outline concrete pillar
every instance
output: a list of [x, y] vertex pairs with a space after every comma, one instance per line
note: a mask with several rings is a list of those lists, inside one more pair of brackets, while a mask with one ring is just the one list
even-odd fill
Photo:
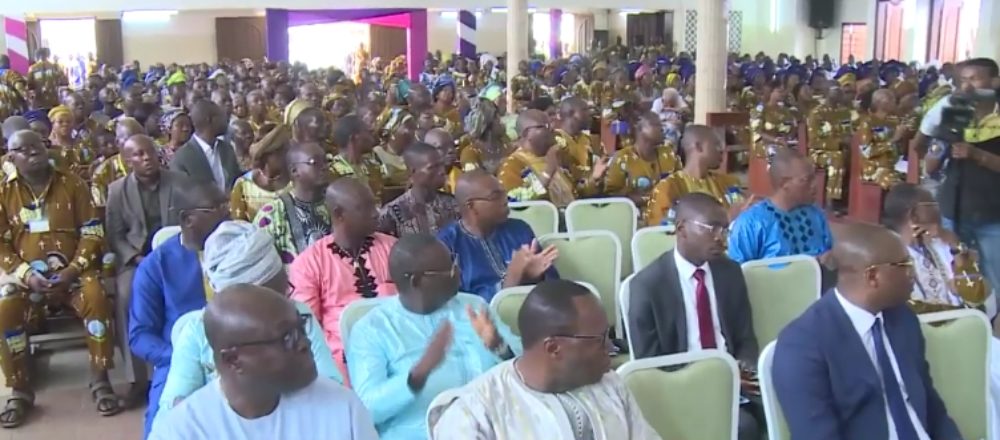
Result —
[[[507, 50], [506, 71], [508, 85], [513, 83], [513, 79], [518, 73], [519, 62], [528, 60], [528, 45], [529, 21], [527, 5], [527, 0], [507, 0], [507, 41], [506, 46]], [[512, 87], [507, 87], [507, 100], [508, 112], [513, 113], [515, 101]]]
[[418, 81], [424, 66], [428, 50], [428, 13], [426, 9], [418, 9], [409, 13], [409, 26], [407, 34], [407, 64], [408, 76], [411, 81]]
[[458, 41], [458, 53], [463, 57], [469, 59], [474, 59], [478, 51], [476, 43], [477, 21], [475, 14], [469, 10], [460, 10], [457, 23]]
[[562, 9], [551, 9], [549, 13], [550, 22], [549, 43], [549, 59], [557, 59], [562, 57], [561, 33], [562, 19]]
[[4, 30], [4, 41], [6, 48], [6, 52], [10, 60], [10, 65], [11, 69], [22, 74], [26, 74], [30, 64], [30, 58], [27, 46], [27, 28], [25, 22], [24, 17], [20, 15], [7, 15], [2, 17]]
[[700, 0], [698, 4], [697, 31], [696, 83], [695, 98], [695, 123], [706, 124], [706, 115], [710, 113], [726, 111], [726, 95], [725, 91], [727, 54], [726, 50], [727, 28], [727, 13], [726, 0]]

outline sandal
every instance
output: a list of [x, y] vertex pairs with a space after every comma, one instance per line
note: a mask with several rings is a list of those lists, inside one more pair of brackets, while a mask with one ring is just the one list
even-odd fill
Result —
[[89, 386], [93, 399], [97, 405], [97, 412], [105, 417], [113, 416], [124, 410], [120, 404], [118, 396], [114, 394], [113, 390], [109, 382], [105, 380], [89, 384]]
[[0, 414], [0, 426], [7, 429], [19, 427], [24, 423], [29, 409], [33, 408], [34, 396], [28, 393], [20, 392], [15, 390], [7, 399], [4, 407]]

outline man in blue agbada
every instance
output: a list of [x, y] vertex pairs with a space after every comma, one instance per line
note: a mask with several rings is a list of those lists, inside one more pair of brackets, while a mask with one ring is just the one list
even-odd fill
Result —
[[552, 246], [539, 251], [536, 238], [529, 225], [523, 221], [509, 218], [509, 211], [507, 195], [496, 177], [482, 170], [474, 170], [463, 174], [457, 181], [455, 195], [458, 201], [461, 218], [439, 231], [438, 237], [448, 248], [461, 271], [459, 291], [477, 294], [489, 303], [500, 289], [525, 284], [534, 284], [544, 279], [557, 279], [558, 275], [553, 264], [559, 252]]
[[201, 256], [206, 239], [228, 216], [228, 198], [213, 182], [197, 182], [187, 184], [177, 191], [181, 198], [170, 208], [178, 210], [181, 232], [163, 243], [141, 260], [134, 275], [129, 313], [128, 341], [133, 354], [153, 365], [149, 402], [145, 416], [145, 435], [148, 435], [157, 412], [159, 399], [166, 381], [172, 353], [171, 331], [175, 323], [182, 315], [205, 307], [213, 292], [202, 271]]
[[825, 255], [832, 247], [832, 237], [825, 214], [815, 203], [816, 186], [816, 167], [810, 160], [794, 149], [781, 149], [775, 156], [769, 171], [774, 194], [767, 199], [750, 207], [739, 216], [731, 226], [728, 251], [730, 258], [739, 263], [769, 258], [803, 254], [819, 257]]
[[399, 290], [399, 294], [387, 299], [359, 320], [344, 337], [348, 342], [345, 350], [350, 377], [355, 391], [371, 413], [382, 440], [426, 439], [426, 411], [434, 398], [443, 391], [465, 385], [494, 366], [522, 352], [520, 339], [513, 335], [509, 328], [489, 313], [486, 302], [478, 296], [458, 293], [460, 272], [443, 243], [428, 234], [404, 235], [394, 246], [389, 257], [389, 271]]

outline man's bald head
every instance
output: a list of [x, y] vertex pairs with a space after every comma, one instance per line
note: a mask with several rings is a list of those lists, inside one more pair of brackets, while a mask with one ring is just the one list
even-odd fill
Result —
[[523, 136], [526, 130], [539, 125], [543, 125], [548, 123], [548, 116], [542, 111], [533, 109], [529, 109], [521, 112], [518, 116], [516, 122], [516, 128], [518, 136]]
[[39, 133], [29, 129], [22, 129], [13, 133], [8, 140], [8, 147], [12, 150], [25, 145], [36, 143], [42, 144], [44, 140]]
[[129, 137], [124, 144], [122, 152], [124, 155], [127, 151], [146, 150], [150, 150], [155, 153], [157, 146], [156, 141], [151, 137], [141, 133]]
[[327, 204], [331, 207], [345, 208], [353, 205], [366, 197], [373, 197], [370, 189], [358, 180], [352, 177], [342, 177], [337, 179], [328, 185], [325, 194]]
[[856, 223], [847, 225], [840, 229], [835, 241], [833, 251], [833, 257], [836, 265], [841, 273], [854, 273], [862, 271], [872, 265], [891, 262], [899, 259], [894, 253], [904, 248], [899, 236], [887, 228], [877, 225], [865, 223]]
[[571, 118], [579, 111], [583, 109], [586, 109], [587, 105], [583, 99], [574, 96], [562, 100], [559, 104], [559, 116], [564, 119]]
[[698, 124], [693, 124], [685, 127], [681, 141], [681, 146], [686, 154], [691, 154], [697, 149], [698, 145], [710, 142], [713, 143], [720, 143], [719, 138], [713, 129], [707, 126]]
[[800, 173], [803, 168], [808, 167], [811, 169], [812, 165], [808, 158], [802, 154], [799, 150], [792, 148], [779, 148], [773, 157], [769, 169], [769, 173], [772, 183], [779, 183], [788, 178], [793, 177]]
[[204, 314], [205, 331], [209, 344], [216, 352], [253, 339], [250, 335], [257, 334], [264, 330], [269, 329], [274, 325], [275, 317], [283, 314], [296, 313], [294, 304], [283, 295], [268, 288], [247, 284], [238, 284], [218, 292], [207, 305]]
[[145, 133], [144, 127], [134, 118], [128, 117], [124, 117], [119, 119], [115, 126], [115, 136], [119, 147], [123, 147], [124, 143], [134, 136]]
[[471, 199], [483, 196], [492, 181], [496, 179], [493, 175], [481, 169], [474, 169], [466, 172], [459, 176], [456, 183], [455, 196], [460, 205], [465, 205]]
[[447, 146], [454, 146], [454, 138], [448, 131], [441, 128], [433, 128], [424, 134], [424, 142], [437, 148], [443, 148]]
[[706, 218], [712, 217], [715, 212], [723, 209], [721, 204], [714, 196], [699, 192], [692, 192], [684, 195], [677, 199], [674, 208], [678, 221], [685, 220], [692, 220], [704, 222]]

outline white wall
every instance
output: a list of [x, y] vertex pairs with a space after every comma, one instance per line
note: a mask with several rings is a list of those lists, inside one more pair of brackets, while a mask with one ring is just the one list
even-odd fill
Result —
[[123, 21], [122, 28], [125, 61], [138, 60], [144, 65], [159, 62], [167, 63], [171, 62], [190, 63], [203, 62], [214, 63], [217, 59], [215, 28], [215, 19], [219, 17], [237, 17], [258, 15], [254, 10], [205, 10], [203, 11], [182, 11], [175, 15], [168, 22], [156, 23]]
[[[476, 41], [478, 51], [498, 54], [506, 51], [506, 13], [497, 13], [483, 12], [477, 20]], [[430, 11], [428, 15], [428, 47], [431, 52], [439, 50], [444, 54], [455, 53], [457, 49], [458, 38], [457, 29], [457, 18], [444, 16], [439, 12]]]

